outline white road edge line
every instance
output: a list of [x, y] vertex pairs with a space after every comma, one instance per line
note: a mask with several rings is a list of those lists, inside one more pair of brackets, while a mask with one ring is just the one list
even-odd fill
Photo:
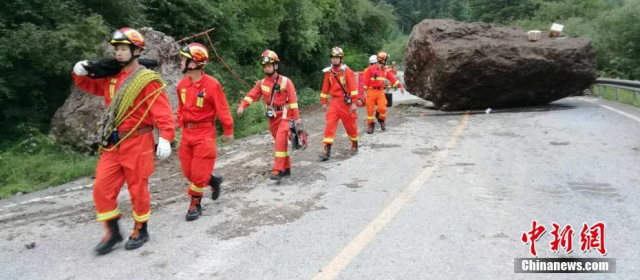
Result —
[[583, 98], [583, 100], [590, 102], [617, 113], [634, 120], [640, 122], [640, 117], [636, 116], [633, 115], [628, 113], [603, 104], [598, 104], [596, 101], [599, 99], [591, 99]]
[[399, 212], [413, 197], [417, 191], [423, 188], [432, 175], [439, 167], [441, 163], [446, 157], [448, 153], [456, 144], [460, 136], [467, 125], [470, 117], [470, 113], [466, 113], [450, 136], [443, 150], [436, 155], [434, 164], [424, 169], [384, 210], [363, 230], [350, 242], [316, 275], [311, 279], [318, 280], [334, 279], [342, 270], [346, 268], [349, 264], [376, 236]]

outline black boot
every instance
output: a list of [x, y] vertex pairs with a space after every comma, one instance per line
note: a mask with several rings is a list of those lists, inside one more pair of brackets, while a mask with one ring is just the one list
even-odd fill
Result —
[[357, 154], [359, 149], [358, 146], [358, 141], [352, 141], [351, 144], [351, 151], [350, 149], [351, 155], [355, 155]]
[[214, 200], [216, 200], [219, 198], [221, 191], [221, 185], [223, 181], [223, 177], [221, 176], [219, 176], [211, 175], [210, 179], [209, 184], [212, 188], [212, 197], [210, 197]]
[[330, 158], [331, 154], [331, 144], [325, 144], [322, 152], [319, 156], [322, 161], [326, 161]]
[[372, 122], [368, 124], [367, 134], [373, 134], [375, 126], [375, 123]]
[[129, 238], [129, 239], [125, 245], [125, 249], [127, 250], [131, 250], [139, 248], [143, 246], [145, 242], [149, 241], [149, 235], [147, 229], [147, 224], [146, 222], [142, 223], [136, 222], [132, 233]]
[[103, 255], [108, 253], [112, 251], [113, 247], [119, 242], [124, 241], [120, 233], [119, 228], [118, 222], [119, 218], [115, 218], [117, 219], [110, 220], [104, 223], [105, 227], [107, 231], [104, 237], [101, 242], [97, 245], [95, 249], [98, 255]]
[[282, 177], [284, 177], [283, 172], [284, 171], [274, 170], [270, 173], [270, 179], [276, 181], [276, 182], [278, 185], [281, 181]]
[[200, 201], [201, 203], [201, 197], [193, 196], [192, 195], [191, 200], [186, 217], [186, 221], [192, 221], [198, 219], [199, 217], [202, 213], [201, 206]]
[[281, 175], [283, 176], [281, 177], [290, 176], [291, 176], [291, 173], [290, 168], [288, 168], [284, 170]]
[[386, 129], [386, 127], [385, 120], [380, 117], [380, 113], [378, 112], [376, 112], [375, 116], [377, 120], [380, 124], [381, 128], [381, 130], [385, 131]]

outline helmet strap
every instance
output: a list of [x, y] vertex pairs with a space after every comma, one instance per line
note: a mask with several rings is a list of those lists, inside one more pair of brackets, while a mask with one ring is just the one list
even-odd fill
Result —
[[131, 57], [128, 61], [122, 62], [119, 63], [123, 66], [127, 66], [128, 65], [136, 59], [137, 59], [141, 56], [139, 55], [135, 55], [134, 52], [137, 47], [131, 44], [130, 46], [129, 44], [130, 54], [131, 52]]
[[183, 73], [187, 73], [187, 71], [192, 70], [201, 70], [205, 67], [201, 66], [198, 66], [194, 68], [190, 68], [189, 65], [193, 60], [194, 59], [188, 58], [185, 63], [185, 66], [183, 70], [182, 71]]
[[[340, 58], [340, 62], [337, 64], [333, 64], [332, 62], [332, 66], [336, 67], [342, 65], [343, 61], [343, 59], [344, 58], [340, 57], [337, 58]], [[331, 58], [337, 57], [337, 56], [332, 56]]]
[[278, 63], [272, 63], [274, 69], [273, 72], [269, 73], [265, 73], [267, 76], [272, 77], [276, 74], [277, 74], [278, 67]]

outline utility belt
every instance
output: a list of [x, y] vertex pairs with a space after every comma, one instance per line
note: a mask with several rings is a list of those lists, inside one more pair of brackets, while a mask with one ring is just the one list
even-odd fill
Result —
[[[108, 139], [107, 140], [107, 145], [104, 147], [114, 145], [120, 141], [121, 137], [126, 135], [133, 131], [129, 130], [130, 131], [123, 131], [121, 132], [117, 130], [114, 130], [110, 135]], [[142, 135], [153, 131], [153, 126], [145, 126], [143, 127], [138, 129], [133, 132], [130, 137], [134, 137]]]
[[383, 87], [369, 87], [369, 89], [379, 90], [383, 90], [385, 88]]
[[334, 96], [331, 100], [330, 102], [333, 103], [343, 104], [347, 105], [351, 105], [353, 102], [354, 98], [353, 98], [350, 96], [343, 95], [342, 98], [336, 97]]
[[285, 106], [268, 106], [265, 114], [267, 118], [271, 119], [275, 118], [277, 113], [281, 112], [284, 110]]
[[214, 127], [214, 123], [212, 122], [193, 122], [189, 123], [184, 123], [183, 127], [186, 128], [192, 129], [199, 128], [210, 128]]

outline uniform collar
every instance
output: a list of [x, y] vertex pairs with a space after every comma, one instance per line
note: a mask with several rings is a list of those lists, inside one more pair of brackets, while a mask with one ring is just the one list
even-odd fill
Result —
[[203, 74], [199, 80], [195, 81], [192, 80], [191, 76], [187, 76], [188, 87], [192, 85], [196, 87], [200, 87], [204, 81], [206, 76], [204, 73]]
[[281, 80], [282, 78], [281, 74], [277, 73], [275, 76], [275, 78], [269, 76], [265, 76], [265, 80], [274, 82], [275, 84], [276, 80], [282, 81]]

